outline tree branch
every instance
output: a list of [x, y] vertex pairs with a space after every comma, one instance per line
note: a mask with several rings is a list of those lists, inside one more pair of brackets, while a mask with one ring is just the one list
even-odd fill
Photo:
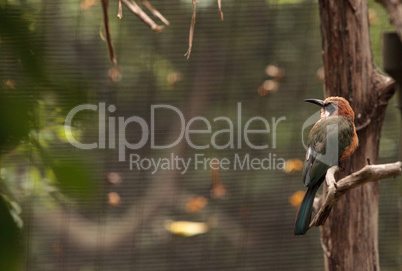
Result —
[[398, 35], [402, 42], [402, 3], [401, 1], [391, 0], [375, 0], [375, 1], [380, 3], [385, 7], [389, 14], [391, 19], [392, 23], [396, 26]]
[[396, 90], [396, 81], [390, 77], [382, 75], [383, 74], [377, 73], [376, 72], [375, 78], [374, 76], [375, 80], [376, 90], [378, 94], [379, 102], [384, 104], [387, 105], [389, 99], [391, 99], [394, 94]]
[[117, 61], [113, 45], [111, 38], [109, 21], [108, 12], [108, 8], [109, 0], [102, 0], [102, 7], [104, 19], [104, 24], [105, 28], [107, 45], [109, 54], [109, 57], [111, 61], [112, 62], [116, 65], [117, 65]]
[[155, 9], [151, 3], [147, 0], [141, 0], [141, 1], [153, 15], [161, 20], [164, 24], [169, 25], [170, 25], [169, 21], [157, 10]]
[[156, 24], [142, 9], [136, 2], [128, 0], [122, 0], [122, 3], [134, 14], [139, 18], [149, 27], [155, 32], [160, 32], [164, 27], [164, 26]]
[[221, 6], [221, 0], [218, 0], [218, 6], [220, 18], [223, 22], [224, 17]]
[[348, 191], [369, 182], [373, 182], [392, 177], [398, 176], [402, 174], [402, 162], [398, 161], [399, 162], [379, 165], [367, 165], [362, 169], [343, 178], [337, 182], [335, 182], [335, 174], [338, 170], [338, 166], [331, 167], [327, 172], [326, 177], [326, 181], [328, 185], [328, 190], [326, 194], [325, 200], [318, 211], [314, 218], [311, 222], [309, 227], [317, 226], [316, 227], [323, 225], [328, 217], [332, 208], [339, 199]]
[[196, 0], [192, 0], [193, 8], [193, 13], [190, 27], [189, 36], [189, 46], [187, 51], [184, 56], [187, 56], [187, 59], [189, 59], [191, 53], [193, 40], [194, 34], [195, 25], [196, 19]]

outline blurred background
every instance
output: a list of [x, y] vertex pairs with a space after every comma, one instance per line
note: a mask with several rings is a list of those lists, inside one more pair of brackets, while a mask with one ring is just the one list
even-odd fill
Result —
[[[188, 60], [184, 55], [187, 50], [193, 5], [190, 0], [150, 1], [171, 22], [161, 33], [154, 33], [138, 18], [123, 6], [123, 19], [117, 19], [118, 1], [109, 1], [110, 30], [118, 62], [116, 68], [109, 60], [103, 24], [102, 7], [99, 0], [0, 0], [0, 270], [82, 270], [324, 270], [319, 228], [312, 229], [303, 237], [293, 235], [294, 218], [304, 191], [300, 172], [305, 153], [302, 142], [302, 127], [307, 118], [318, 111], [316, 107], [302, 102], [307, 98], [323, 98], [323, 77], [318, 9], [317, 1], [283, 0], [222, 1], [223, 22], [219, 17], [217, 0], [203, 0], [198, 2], [192, 54]], [[68, 143], [64, 128], [65, 117], [77, 104], [115, 105], [116, 112], [106, 112], [106, 119], [115, 117], [117, 134], [125, 132], [128, 142], [139, 142], [142, 134], [139, 124], [128, 124], [126, 131], [118, 130], [118, 117], [140, 116], [149, 124], [151, 120], [150, 105], [167, 104], [178, 108], [187, 121], [195, 116], [205, 117], [211, 123], [213, 132], [228, 128], [227, 123], [212, 120], [220, 115], [233, 120], [233, 129], [237, 132], [238, 103], [241, 103], [242, 126], [250, 117], [261, 116], [273, 126], [273, 120], [285, 117], [270, 134], [260, 134], [249, 136], [255, 145], [270, 145], [266, 150], [254, 150], [243, 143], [242, 148], [234, 148], [195, 150], [184, 141], [166, 150], [152, 150], [149, 142], [139, 150], [127, 150], [126, 161], [119, 161], [119, 151], [115, 148], [81, 150]], [[401, 178], [394, 180], [382, 180], [380, 186], [379, 241], [381, 270], [402, 270]], [[185, 175], [176, 170], [130, 170], [129, 155], [134, 154], [144, 158], [168, 158], [173, 154], [186, 159], [202, 153], [206, 158], [229, 159], [233, 164], [235, 155], [259, 159], [270, 158], [271, 168], [258, 170], [195, 168], [193, 161]], [[401, 119], [395, 96], [388, 107], [381, 140], [380, 163], [401, 160], [400, 134]], [[76, 115], [72, 124], [74, 138], [83, 143], [99, 142], [99, 111], [84, 110]], [[376, 68], [381, 69], [381, 33], [392, 29], [386, 12], [373, 1], [369, 1], [372, 44]], [[168, 144], [180, 135], [179, 117], [174, 113], [165, 112], [156, 118], [155, 143]], [[191, 137], [196, 145], [210, 144], [211, 135], [196, 134]], [[229, 142], [226, 136], [216, 136], [217, 143], [222, 146]], [[263, 123], [256, 121], [249, 129], [264, 129]], [[199, 122], [191, 128], [206, 129]]]

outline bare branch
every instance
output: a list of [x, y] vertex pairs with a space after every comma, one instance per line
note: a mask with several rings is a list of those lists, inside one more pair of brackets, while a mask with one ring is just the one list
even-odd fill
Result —
[[402, 162], [398, 162], [379, 165], [367, 165], [357, 172], [343, 178], [335, 183], [335, 179], [334, 175], [337, 171], [337, 167], [333, 167], [328, 170], [326, 176], [326, 181], [329, 185], [325, 200], [321, 206], [321, 207], [311, 222], [309, 227], [320, 226], [324, 224], [329, 215], [332, 208], [339, 199], [348, 191], [369, 182], [373, 182], [392, 177], [398, 176], [402, 174]]
[[366, 118], [365, 122], [357, 126], [356, 127], [356, 132], [357, 132], [366, 128], [371, 122], [372, 121], [370, 117], [369, 117], [367, 118]]
[[376, 104], [372, 108], [371, 112], [369, 114], [365, 114], [365, 120], [362, 119], [356, 127], [356, 131], [360, 131], [366, 128], [371, 124], [372, 120], [378, 116], [380, 112], [385, 110], [388, 104], [389, 99], [391, 99], [396, 90], [396, 82], [390, 77], [381, 74], [377, 72], [373, 76], [373, 84], [375, 92], [378, 98]]
[[224, 17], [221, 7], [221, 0], [218, 0], [218, 5], [220, 17], [220, 18], [223, 22]]
[[191, 53], [193, 40], [195, 24], [196, 16], [196, 0], [192, 0], [193, 6], [193, 13], [192, 18], [189, 35], [189, 47], [187, 51], [184, 56], [187, 56], [187, 59], [189, 59]]
[[148, 26], [155, 32], [159, 32], [165, 27], [160, 25], [159, 25], [154, 22], [141, 8], [136, 2], [128, 0], [121, 0], [126, 7], [133, 13], [137, 16]]
[[122, 7], [121, 0], [119, 0], [118, 11], [117, 17], [120, 19], [122, 19], [123, 16], [122, 11]]
[[396, 90], [396, 81], [390, 77], [382, 75], [383, 74], [376, 73], [376, 82], [380, 82], [376, 88], [378, 92], [379, 100], [379, 102], [384, 104], [387, 105], [388, 100], [391, 99], [394, 94]]
[[169, 21], [157, 10], [155, 9], [149, 1], [145, 0], [141, 0], [141, 1], [154, 16], [158, 18], [166, 25], [170, 25]]
[[375, 0], [375, 1], [380, 3], [385, 7], [389, 14], [391, 19], [392, 23], [396, 26], [398, 35], [401, 41], [402, 41], [402, 2], [400, 1], [386, 0]]
[[109, 23], [108, 12], [108, 8], [109, 0], [102, 0], [102, 6], [104, 18], [104, 24], [106, 35], [106, 39], [108, 48], [109, 56], [110, 60], [115, 64], [117, 64], [117, 61], [114, 49], [111, 38]]

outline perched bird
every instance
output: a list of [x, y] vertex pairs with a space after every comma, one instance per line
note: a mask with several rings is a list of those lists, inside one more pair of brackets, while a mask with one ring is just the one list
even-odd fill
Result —
[[307, 142], [307, 150], [302, 177], [303, 182], [307, 188], [306, 192], [297, 214], [295, 224], [294, 235], [301, 235], [305, 234], [309, 226], [312, 212], [312, 208], [316, 192], [324, 180], [327, 170], [334, 165], [338, 165], [350, 157], [354, 152], [358, 145], [358, 139], [354, 123], [354, 113], [347, 100], [341, 97], [329, 97], [323, 101], [316, 99], [307, 99], [306, 102], [310, 102], [321, 106], [321, 119], [316, 122], [309, 134]]

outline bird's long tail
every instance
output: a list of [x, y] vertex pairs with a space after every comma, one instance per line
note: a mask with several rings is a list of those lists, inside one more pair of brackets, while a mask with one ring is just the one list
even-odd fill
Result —
[[294, 234], [297, 235], [303, 235], [307, 232], [310, 222], [315, 195], [321, 183], [319, 182], [313, 186], [308, 188], [301, 204], [296, 217]]

